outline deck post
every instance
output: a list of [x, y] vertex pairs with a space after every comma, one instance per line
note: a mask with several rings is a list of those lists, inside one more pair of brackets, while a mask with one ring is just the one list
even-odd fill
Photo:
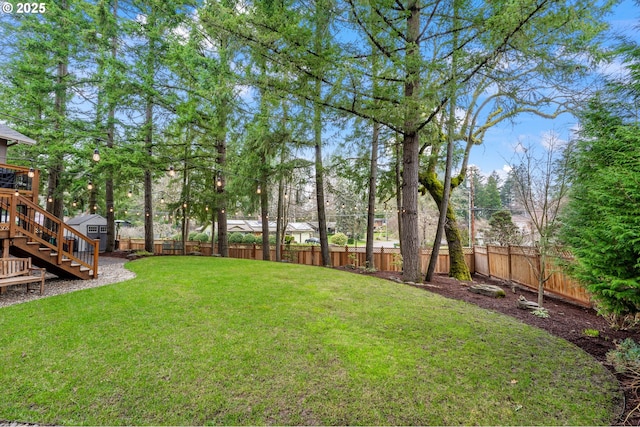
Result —
[[99, 240], [94, 240], [94, 250], [93, 271], [93, 275], [92, 275], [94, 279], [98, 277], [98, 272], [99, 252], [99, 246], [100, 240], [98, 239]]
[[63, 243], [64, 232], [64, 228], [62, 223], [58, 225], [58, 230], [56, 238], [57, 254], [57, 263], [58, 265], [62, 264], [63, 257], [64, 241]]

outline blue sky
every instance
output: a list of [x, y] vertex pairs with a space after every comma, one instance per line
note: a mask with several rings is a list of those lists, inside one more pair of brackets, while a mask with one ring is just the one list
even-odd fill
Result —
[[[541, 146], [550, 133], [554, 133], [561, 139], [566, 140], [570, 138], [572, 131], [577, 125], [577, 121], [571, 114], [564, 114], [555, 119], [543, 119], [533, 115], [525, 115], [519, 116], [515, 124], [506, 123], [496, 127], [487, 132], [484, 145], [473, 147], [470, 158], [470, 163], [478, 167], [485, 176], [494, 171], [504, 174], [504, 167], [513, 160], [515, 146], [520, 142], [525, 145]], [[609, 20], [612, 32], [625, 34], [640, 43], [640, 31], [638, 27], [640, 20], [640, 8], [634, 0], [624, 0], [615, 7]]]

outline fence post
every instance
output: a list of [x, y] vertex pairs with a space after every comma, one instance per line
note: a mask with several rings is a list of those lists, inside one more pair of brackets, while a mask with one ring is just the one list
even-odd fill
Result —
[[490, 254], [490, 246], [488, 245], [486, 245], [487, 257], [487, 265], [488, 277], [491, 278], [491, 273]]
[[311, 245], [311, 265], [316, 265], [315, 260], [315, 245]]
[[384, 247], [383, 245], [380, 249], [380, 270], [382, 271], [386, 271]]
[[507, 247], [508, 265], [508, 279], [510, 283], [512, 280], [512, 259], [511, 246], [510, 243]]
[[252, 259], [255, 260], [256, 258], [257, 251], [256, 247], [257, 247], [255, 243], [253, 243], [252, 254]]

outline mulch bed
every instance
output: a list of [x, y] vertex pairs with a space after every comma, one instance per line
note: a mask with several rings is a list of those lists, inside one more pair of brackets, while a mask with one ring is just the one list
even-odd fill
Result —
[[[640, 403], [640, 397], [624, 387], [628, 380], [624, 375], [617, 374], [606, 361], [606, 353], [614, 347], [616, 341], [631, 337], [637, 342], [640, 341], [640, 333], [636, 331], [623, 331], [611, 329], [607, 321], [590, 308], [586, 308], [546, 295], [544, 306], [551, 315], [547, 318], [537, 317], [527, 310], [517, 308], [517, 300], [521, 295], [530, 301], [537, 302], [537, 293], [522, 287], [513, 288], [507, 283], [477, 275], [473, 277], [474, 282], [501, 286], [506, 294], [506, 298], [493, 298], [468, 291], [469, 284], [441, 275], [436, 275], [431, 283], [425, 284], [415, 284], [414, 286], [449, 298], [466, 301], [475, 305], [516, 318], [522, 322], [545, 330], [576, 345], [591, 355], [616, 375], [625, 391], [625, 410], [616, 425], [640, 425], [640, 411], [634, 410]], [[386, 279], [396, 280], [400, 278], [400, 273], [388, 272], [376, 272], [370, 273], [357, 269], [342, 268], [339, 269], [375, 276]], [[600, 335], [596, 337], [584, 335], [585, 329], [598, 330]]]

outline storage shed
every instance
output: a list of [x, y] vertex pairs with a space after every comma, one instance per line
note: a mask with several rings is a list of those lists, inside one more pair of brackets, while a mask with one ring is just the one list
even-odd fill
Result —
[[66, 224], [74, 229], [90, 238], [100, 240], [99, 251], [103, 253], [106, 249], [107, 239], [107, 219], [97, 214], [82, 214], [66, 221]]

